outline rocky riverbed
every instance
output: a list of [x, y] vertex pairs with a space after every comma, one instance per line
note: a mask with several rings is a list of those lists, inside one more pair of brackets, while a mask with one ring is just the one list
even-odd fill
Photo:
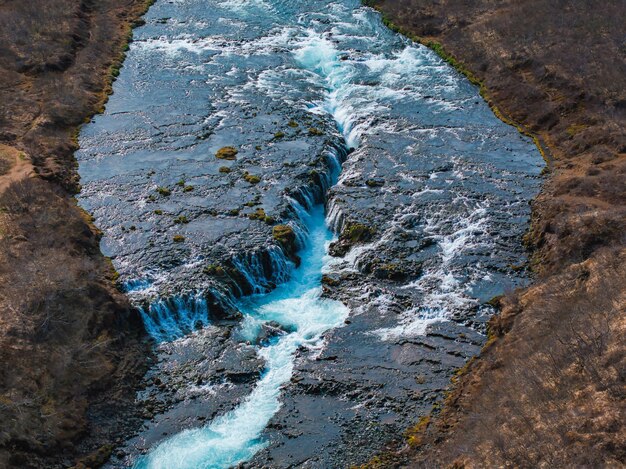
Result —
[[[430, 51], [386, 29], [376, 12], [353, 1], [321, 3], [212, 2], [183, 1], [155, 4], [137, 34], [107, 110], [82, 131], [78, 156], [83, 187], [80, 201], [104, 231], [102, 250], [112, 258], [124, 287], [156, 342], [159, 360], [146, 377], [146, 390], [138, 396], [146, 421], [141, 431], [124, 445], [110, 465], [123, 468], [139, 460], [147, 467], [168, 466], [161, 453], [183, 467], [203, 444], [219, 445], [219, 429], [228, 428], [230, 439], [241, 433], [237, 454], [221, 455], [216, 468], [240, 462], [250, 465], [334, 467], [364, 461], [426, 412], [444, 391], [454, 371], [478, 351], [484, 340], [485, 323], [493, 312], [489, 299], [526, 281], [521, 237], [528, 225], [529, 201], [538, 189], [542, 162], [532, 142], [495, 118], [474, 87]], [[254, 408], [254, 399], [274, 405], [265, 390], [278, 393], [267, 427], [250, 436], [237, 424], [241, 408]], [[303, 288], [262, 296], [311, 270]], [[325, 203], [326, 222], [336, 238], [327, 243], [323, 218], [311, 217]], [[288, 353], [278, 359], [272, 350]]]

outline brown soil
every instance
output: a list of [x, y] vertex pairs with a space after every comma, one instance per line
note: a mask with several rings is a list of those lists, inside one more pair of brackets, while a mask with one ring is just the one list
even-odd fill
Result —
[[100, 465], [110, 451], [108, 445], [133, 421], [130, 416], [135, 388], [145, 369], [147, 350], [140, 321], [125, 298], [114, 286], [115, 271], [99, 251], [99, 233], [71, 195], [79, 188], [74, 156], [78, 126], [103, 106], [110, 87], [110, 75], [120, 60], [132, 25], [148, 7], [147, 0], [0, 0], [0, 179], [0, 408], [0, 467], [67, 467], [81, 460], [90, 468]]
[[626, 154], [626, 44], [624, 38], [626, 3], [614, 0], [605, 2], [532, 0], [524, 1], [374, 0], [374, 6], [382, 12], [390, 26], [430, 46], [478, 84], [497, 115], [535, 137], [549, 164], [549, 177], [533, 205], [532, 227], [527, 237], [535, 280], [530, 288], [512, 294], [502, 301], [502, 314], [491, 321], [491, 338], [478, 360], [473, 361], [458, 378], [442, 409], [410, 431], [408, 441], [401, 450], [378, 456], [370, 466], [447, 467], [623, 467], [626, 463]]

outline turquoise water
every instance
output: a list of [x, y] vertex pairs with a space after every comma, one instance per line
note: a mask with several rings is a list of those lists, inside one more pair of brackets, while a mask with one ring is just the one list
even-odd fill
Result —
[[326, 249], [333, 236], [324, 223], [324, 208], [317, 205], [309, 214], [302, 214], [309, 232], [306, 248], [300, 253], [302, 260], [301, 267], [294, 270], [292, 279], [268, 294], [250, 297], [242, 301], [241, 309], [245, 316], [239, 332], [242, 340], [254, 340], [264, 323], [278, 323], [290, 332], [270, 340], [269, 345], [260, 348], [259, 354], [266, 362], [265, 372], [253, 391], [236, 409], [218, 418], [205, 427], [184, 431], [164, 441], [136, 463], [135, 469], [227, 468], [249, 459], [267, 444], [260, 436], [270, 419], [279, 410], [281, 386], [288, 382], [292, 375], [294, 354], [299, 347], [316, 347], [321, 345], [324, 332], [341, 325], [348, 316], [348, 310], [342, 303], [321, 297], [321, 276], [326, 260]]

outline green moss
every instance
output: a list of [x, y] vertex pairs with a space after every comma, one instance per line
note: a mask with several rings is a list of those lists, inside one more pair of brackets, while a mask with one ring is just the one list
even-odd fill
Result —
[[118, 278], [119, 279], [120, 275], [115, 268], [110, 257], [105, 257], [105, 261], [107, 264], [111, 273], [110, 278], [113, 283], [117, 282]]
[[180, 180], [175, 184], [180, 187], [184, 187], [185, 185], [185, 181], [186, 180], [182, 179]]
[[278, 242], [283, 248], [289, 252], [293, 252], [295, 249], [295, 244], [296, 236], [294, 231], [292, 227], [288, 225], [277, 225], [273, 227], [272, 233], [274, 240]]
[[430, 424], [431, 420], [431, 415], [425, 415], [420, 418], [417, 424], [407, 430], [405, 434], [408, 444], [412, 447], [416, 447], [420, 445], [422, 441], [424, 432]]
[[295, 120], [291, 120], [288, 124], [289, 127], [295, 128], [299, 127], [299, 125]]
[[219, 172], [222, 173], [227, 174], [231, 172], [232, 171], [229, 167], [225, 166], [221, 166], [219, 169]]
[[342, 231], [341, 237], [353, 243], [364, 241], [369, 241], [375, 233], [375, 229], [363, 224], [357, 223], [351, 223]]
[[380, 180], [373, 179], [369, 179], [366, 181], [366, 185], [369, 187], [381, 187], [384, 185], [384, 181]]
[[240, 212], [240, 209], [238, 208], [234, 208], [236, 209], [231, 209], [228, 213], [229, 215], [234, 216], [238, 216]]
[[238, 153], [238, 150], [234, 147], [230, 146], [226, 146], [221, 148], [215, 154], [216, 158], [220, 159], [229, 160], [235, 160]]
[[255, 212], [248, 215], [248, 218], [252, 220], [264, 220], [267, 216], [263, 208], [258, 208]]
[[281, 131], [279, 131], [274, 134], [274, 139], [281, 139], [285, 137], [285, 134]]
[[174, 243], [181, 243], [185, 241], [185, 237], [181, 235], [174, 235], [172, 239]]
[[214, 276], [224, 276], [226, 273], [223, 267], [219, 265], [215, 264], [210, 264], [203, 268], [203, 273]]
[[189, 223], [189, 221], [187, 217], [183, 215], [181, 215], [174, 219], [174, 223], [177, 224], [185, 224]]
[[184, 186], [183, 191], [184, 192], [190, 192], [194, 190], [194, 186], [190, 185], [186, 185], [188, 186]]
[[320, 136], [324, 135], [324, 132], [319, 129], [314, 127], [310, 127], [308, 130], [308, 134], [311, 136]]
[[251, 184], [258, 184], [260, 181], [261, 183], [261, 178], [258, 176], [249, 174], [248, 172], [245, 172], [243, 176], [244, 180]]
[[158, 210], [154, 210], [154, 214], [158, 215], [162, 215], [163, 213], [164, 212], [160, 209], [156, 209]]
[[169, 196], [171, 195], [171, 191], [169, 188], [163, 187], [158, 187], [156, 190], [160, 195], [165, 196]]

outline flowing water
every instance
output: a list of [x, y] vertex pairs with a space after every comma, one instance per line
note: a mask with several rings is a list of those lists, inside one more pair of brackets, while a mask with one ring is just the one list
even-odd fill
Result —
[[279, 408], [280, 387], [292, 377], [294, 351], [303, 346], [317, 346], [322, 334], [331, 328], [341, 325], [348, 315], [348, 310], [342, 303], [321, 297], [320, 283], [325, 256], [325, 250], [332, 237], [324, 222], [324, 211], [322, 206], [315, 206], [310, 215], [303, 216], [310, 230], [306, 247], [302, 253], [302, 267], [295, 271], [290, 281], [281, 285], [269, 294], [248, 298], [241, 305], [245, 315], [240, 332], [242, 340], [254, 340], [263, 323], [274, 322], [291, 331], [272, 340], [258, 352], [266, 360], [266, 371], [252, 393], [233, 411], [218, 418], [206, 427], [185, 431], [162, 443], [136, 464], [136, 468], [226, 468], [247, 460], [267, 444], [259, 437], [270, 419]]
[[[106, 111], [83, 129], [78, 156], [83, 187], [80, 200], [103, 230], [102, 252], [112, 257], [126, 291], [143, 316], [146, 328], [156, 341], [173, 341], [209, 324], [236, 323], [234, 337], [239, 343], [254, 342], [268, 324], [280, 331], [256, 346], [266, 368], [249, 395], [237, 406], [203, 426], [194, 426], [161, 441], [131, 464], [138, 468], [226, 468], [248, 460], [268, 444], [262, 433], [281, 406], [281, 391], [293, 376], [296, 351], [322, 348], [327, 332], [343, 325], [350, 312], [343, 302], [325, 297], [321, 285], [322, 272], [372, 272], [371, 256], [401, 255], [403, 261], [421, 264], [399, 288], [417, 298], [417, 306], [405, 309], [391, 324], [372, 326], [367, 339], [385, 341], [425, 333], [428, 324], [449, 319], [454, 312], [473, 312], [484, 299], [524, 280], [505, 266], [523, 261], [519, 240], [528, 220], [528, 201], [536, 191], [541, 165], [530, 142], [496, 119], [471, 85], [431, 52], [384, 28], [377, 13], [354, 0], [158, 0], [138, 30]], [[368, 221], [380, 235], [371, 243], [352, 249], [344, 259], [330, 259], [326, 252], [334, 232], [339, 234], [351, 216]], [[272, 225], [281, 223], [294, 229], [300, 265], [273, 240]], [[354, 304], [376, 306], [384, 318], [390, 292], [366, 299], [362, 291], [347, 291]], [[238, 148], [236, 160], [215, 159], [216, 150], [227, 145]], [[331, 194], [327, 222], [323, 205]]]

